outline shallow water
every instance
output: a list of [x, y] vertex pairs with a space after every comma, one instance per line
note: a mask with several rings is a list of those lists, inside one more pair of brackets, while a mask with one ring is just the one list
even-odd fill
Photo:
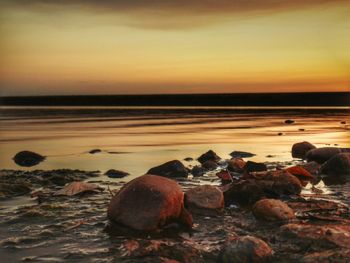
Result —
[[[173, 159], [195, 158], [212, 148], [221, 158], [228, 159], [231, 151], [248, 151], [256, 154], [251, 160], [268, 162], [272, 165], [279, 163], [286, 165], [299, 162], [291, 158], [290, 150], [293, 142], [308, 140], [317, 146], [334, 145], [349, 147], [349, 126], [339, 122], [349, 120], [349, 111], [332, 109], [317, 110], [295, 109], [278, 110], [256, 109], [132, 109], [110, 108], [37, 108], [2, 108], [0, 123], [0, 169], [33, 170], [32, 177], [37, 175], [36, 169], [48, 170], [65, 168], [104, 171], [112, 168], [129, 172], [130, 176], [120, 179], [111, 179], [103, 175], [88, 179], [106, 188], [117, 189], [125, 182], [145, 173], [151, 167]], [[305, 253], [319, 250], [305, 246], [291, 244], [279, 231], [279, 226], [259, 223], [250, 212], [235, 206], [226, 209], [223, 215], [195, 217], [193, 232], [160, 237], [134, 235], [119, 229], [109, 231], [106, 210], [111, 195], [107, 190], [99, 194], [74, 197], [61, 197], [49, 198], [41, 204], [28, 195], [0, 201], [0, 252], [1, 262], [162, 262], [160, 256], [185, 261], [183, 256], [189, 256], [187, 262], [215, 262], [219, 250], [227, 237], [235, 235], [255, 235], [268, 242], [276, 252], [273, 262], [298, 262]], [[336, 212], [344, 218], [349, 220], [349, 184], [338, 186], [324, 186], [321, 182], [317, 187], [323, 190], [322, 194], [314, 195], [308, 186], [303, 192], [305, 200], [312, 198], [331, 201], [340, 206]], [[48, 157], [44, 162], [31, 168], [18, 167], [11, 159], [20, 150], [32, 150]], [[200, 178], [192, 178], [179, 182], [184, 190], [199, 184], [221, 184], [214, 172]], [[144, 250], [130, 254], [126, 242], [139, 242]], [[102, 153], [88, 154], [89, 150], [100, 148]], [[285, 119], [295, 119], [295, 124], [284, 124]], [[197, 161], [183, 162], [188, 167], [195, 165]], [[299, 210], [299, 220], [305, 220]], [[61, 188], [56, 186], [51, 191]]]
[[[349, 147], [349, 121], [345, 126], [339, 122], [349, 120], [349, 110], [322, 109], [276, 109], [278, 110], [227, 108], [222, 109], [194, 108], [133, 109], [127, 108], [91, 108], [58, 107], [54, 108], [1, 108], [0, 113], [0, 169], [22, 169], [11, 160], [18, 151], [29, 150], [48, 156], [47, 160], [31, 169], [56, 169], [63, 168], [105, 171], [112, 168], [129, 172], [132, 177], [144, 174], [149, 168], [169, 160], [190, 157], [195, 158], [209, 149], [213, 149], [223, 158], [229, 158], [229, 153], [235, 150], [252, 152], [257, 155], [251, 159], [258, 161], [286, 161], [291, 159], [290, 154], [291, 145], [298, 141], [309, 141], [317, 146], [334, 145]], [[96, 148], [101, 149], [101, 153], [91, 155], [89, 151]], [[295, 124], [284, 124], [285, 119], [295, 119]], [[277, 133], [283, 133], [280, 137]]]

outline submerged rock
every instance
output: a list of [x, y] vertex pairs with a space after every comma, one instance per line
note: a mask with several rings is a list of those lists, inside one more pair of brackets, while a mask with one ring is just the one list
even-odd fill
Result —
[[253, 211], [254, 216], [258, 219], [260, 219], [268, 221], [283, 221], [295, 218], [294, 212], [288, 205], [283, 202], [279, 200], [273, 199], [265, 199], [258, 201], [254, 206], [252, 211]]
[[187, 191], [185, 195], [185, 203], [187, 208], [192, 212], [204, 214], [209, 213], [215, 213], [221, 211], [224, 207], [224, 197], [222, 191], [217, 187], [209, 185], [201, 185]]
[[311, 150], [314, 149], [316, 149], [316, 146], [306, 141], [302, 141], [304, 142], [301, 142], [293, 144], [291, 152], [292, 152], [292, 157], [295, 158], [305, 159], [306, 157], [306, 153]]
[[184, 207], [184, 194], [178, 184], [173, 180], [159, 176], [153, 175], [144, 175], [133, 180], [126, 184], [111, 200], [108, 209], [108, 218], [117, 223], [127, 226], [136, 230], [145, 231], [154, 231], [161, 228], [168, 223], [176, 221], [188, 227], [192, 227], [192, 218], [191, 216]]
[[322, 148], [318, 148], [310, 150], [306, 155], [306, 159], [309, 161], [316, 161], [316, 162], [321, 164], [325, 162], [334, 156], [340, 153], [345, 152], [350, 152], [350, 148], [346, 148], [330, 147], [320, 147]]
[[267, 243], [260, 239], [252, 236], [242, 236], [244, 237], [239, 237], [229, 241], [224, 247], [220, 253], [218, 262], [223, 263], [234, 263], [238, 262], [243, 263], [256, 263], [267, 262], [272, 255], [273, 251]]
[[254, 156], [257, 155], [249, 152], [239, 151], [234, 151], [230, 153], [230, 156], [234, 158], [249, 158]]
[[254, 172], [267, 171], [267, 166], [263, 163], [259, 163], [251, 161], [248, 161], [244, 167], [244, 170], [249, 173], [250, 172]]
[[330, 249], [332, 250], [328, 250], [319, 252], [315, 252], [307, 255], [303, 257], [302, 262], [305, 263], [316, 263], [314, 262], [321, 263], [329, 263], [333, 262], [342, 263], [346, 263], [349, 261], [350, 255], [350, 249], [344, 249], [336, 250]]
[[208, 170], [200, 166], [194, 166], [191, 171], [191, 174], [195, 177], [203, 176]]
[[45, 160], [45, 157], [37, 153], [29, 151], [20, 151], [22, 152], [18, 152], [13, 158], [14, 161], [17, 165], [25, 167], [29, 167], [34, 166]]
[[80, 194], [88, 192], [92, 193], [93, 192], [98, 192], [103, 189], [102, 188], [95, 184], [82, 182], [72, 182], [67, 185], [62, 189], [55, 192], [54, 195], [56, 196], [60, 195], [71, 196]]
[[8, 198], [28, 194], [31, 192], [31, 188], [29, 184], [23, 181], [21, 182], [13, 183], [0, 181], [0, 198]]
[[105, 175], [106, 175], [111, 178], [122, 178], [127, 176], [128, 175], [130, 174], [128, 173], [123, 171], [112, 169], [108, 170], [106, 173], [105, 171]]
[[162, 176], [171, 178], [182, 177], [187, 177], [188, 175], [188, 171], [184, 165], [178, 160], [173, 160], [152, 168], [146, 174], [150, 174]]
[[341, 153], [334, 156], [323, 164], [320, 169], [321, 173], [334, 176], [346, 176], [344, 175], [350, 176], [350, 153]]
[[246, 163], [243, 159], [239, 158], [234, 158], [230, 160], [229, 159], [227, 169], [230, 171], [238, 173], [242, 173], [244, 172], [244, 168], [246, 164]]
[[103, 151], [100, 149], [92, 149], [94, 150], [90, 150], [89, 153], [92, 154], [100, 153]]
[[209, 151], [201, 155], [197, 160], [201, 163], [203, 164], [204, 163], [209, 160], [217, 163], [217, 162], [221, 160], [221, 159], [214, 151], [210, 150]]
[[288, 124], [292, 124], [296, 122], [295, 121], [290, 119], [287, 119], [287, 121], [286, 119], [284, 123]]
[[350, 247], [350, 225], [323, 225], [301, 224], [303, 223], [298, 224], [288, 224], [281, 227], [282, 233], [286, 234], [287, 236], [291, 236], [299, 238], [306, 242], [312, 242], [315, 244], [320, 244], [321, 246], [334, 245], [341, 247]]
[[215, 170], [218, 166], [219, 165], [215, 162], [211, 160], [209, 160], [205, 162], [202, 164], [203, 167], [209, 170]]

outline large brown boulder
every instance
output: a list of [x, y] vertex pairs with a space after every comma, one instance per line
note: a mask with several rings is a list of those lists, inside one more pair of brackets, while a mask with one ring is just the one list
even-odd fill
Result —
[[279, 200], [273, 199], [264, 199], [257, 202], [256, 203], [253, 208], [253, 213], [256, 218], [268, 221], [284, 221], [295, 218], [294, 212], [288, 205], [283, 202]]
[[350, 176], [350, 153], [341, 153], [334, 156], [326, 162], [321, 166], [321, 173], [334, 176], [342, 176], [346, 175]]
[[321, 164], [325, 162], [334, 156], [340, 153], [345, 152], [350, 152], [350, 148], [346, 148], [328, 147], [321, 147], [323, 148], [318, 148], [308, 151], [306, 155], [306, 158], [308, 162], [311, 161], [316, 161], [316, 162]]
[[153, 175], [144, 175], [131, 181], [122, 188], [111, 200], [108, 209], [108, 218], [117, 223], [127, 226], [136, 230], [145, 231], [154, 231], [161, 228], [168, 223], [173, 222], [178, 222], [188, 227], [192, 226], [192, 218], [191, 216], [184, 207], [184, 194], [178, 184], [173, 180], [159, 176]]
[[292, 157], [295, 158], [305, 159], [306, 157], [306, 153], [311, 150], [316, 148], [314, 145], [306, 141], [302, 141], [304, 142], [301, 142], [293, 144], [292, 149]]
[[203, 214], [220, 212], [224, 207], [224, 198], [223, 193], [218, 187], [209, 185], [202, 185], [191, 189], [187, 191], [185, 195], [185, 199], [186, 207], [192, 212]]
[[238, 237], [231, 240], [225, 245], [220, 254], [218, 262], [223, 263], [237, 263], [235, 262], [244, 263], [256, 263], [267, 262], [272, 255], [273, 251], [267, 243], [260, 239], [252, 236], [244, 236], [242, 237]]
[[173, 160], [152, 168], [146, 174], [150, 174], [162, 176], [171, 178], [182, 177], [187, 177], [188, 175], [188, 171], [184, 165], [179, 161], [177, 160]]
[[275, 193], [279, 195], [283, 195], [300, 194], [300, 193], [302, 189], [302, 184], [300, 180], [295, 176], [286, 171], [281, 171], [278, 175], [274, 180], [273, 187], [272, 187]]

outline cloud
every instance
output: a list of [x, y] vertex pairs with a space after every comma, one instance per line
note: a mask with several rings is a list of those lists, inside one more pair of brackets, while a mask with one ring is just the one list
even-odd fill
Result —
[[15, 8], [28, 9], [36, 11], [46, 11], [61, 10], [74, 9], [97, 13], [117, 14], [127, 18], [125, 23], [130, 26], [161, 29], [178, 28], [197, 27], [214, 23], [237, 14], [249, 12], [275, 12], [287, 10], [300, 9], [328, 4], [332, 4], [340, 2], [349, 3], [349, 0], [248, 0], [63, 0], [59, 1], [55, 0], [1, 0], [0, 6]]

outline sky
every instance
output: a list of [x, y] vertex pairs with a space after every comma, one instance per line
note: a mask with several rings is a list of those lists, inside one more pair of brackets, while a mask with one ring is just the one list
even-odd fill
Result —
[[350, 0], [215, 0], [152, 0], [63, 0], [59, 1], [41, 0], [0, 0], [0, 96], [114, 94], [205, 93], [350, 91]]

